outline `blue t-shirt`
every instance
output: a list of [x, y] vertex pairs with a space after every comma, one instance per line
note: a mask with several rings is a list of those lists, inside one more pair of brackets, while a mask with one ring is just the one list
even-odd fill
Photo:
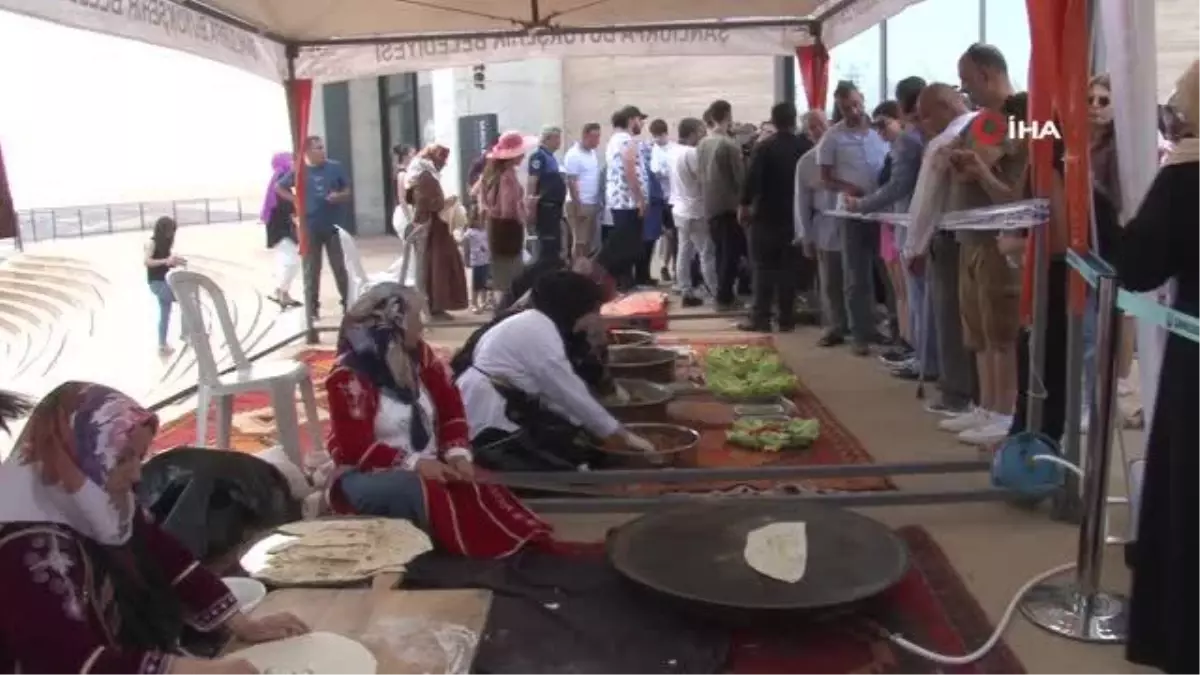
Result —
[[[306, 227], [310, 233], [328, 234], [333, 232], [334, 226], [338, 224], [342, 216], [342, 205], [328, 201], [328, 194], [345, 190], [349, 184], [348, 176], [340, 163], [333, 160], [326, 160], [323, 164], [306, 167], [306, 181], [304, 210]], [[296, 176], [293, 170], [280, 179], [278, 186], [289, 190], [295, 187]]]
[[537, 178], [539, 202], [563, 203], [566, 197], [566, 185], [556, 158], [551, 152], [544, 147], [540, 146], [530, 157], [528, 171], [529, 176]]

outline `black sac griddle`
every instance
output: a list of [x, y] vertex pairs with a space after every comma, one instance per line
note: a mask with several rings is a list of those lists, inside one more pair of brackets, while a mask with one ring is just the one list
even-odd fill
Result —
[[[854, 512], [811, 503], [739, 504], [726, 502], [693, 506], [645, 515], [611, 532], [607, 544], [609, 561], [622, 576], [647, 590], [679, 602], [684, 607], [703, 610], [712, 616], [735, 615], [740, 619], [759, 613], [813, 611], [840, 607], [872, 598], [899, 582], [908, 570], [909, 556], [905, 544], [887, 526]], [[807, 525], [808, 557], [805, 576], [794, 585], [764, 576], [747, 565], [744, 556], [747, 533], [772, 522], [804, 521]]]

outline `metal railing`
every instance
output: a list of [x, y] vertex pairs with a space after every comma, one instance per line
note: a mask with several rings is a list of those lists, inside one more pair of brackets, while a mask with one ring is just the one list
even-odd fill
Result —
[[36, 208], [18, 210], [19, 244], [65, 238], [77, 238], [94, 235], [151, 229], [160, 216], [170, 216], [181, 226], [236, 222], [258, 217], [258, 197], [207, 197], [194, 199], [138, 202], [77, 206]]

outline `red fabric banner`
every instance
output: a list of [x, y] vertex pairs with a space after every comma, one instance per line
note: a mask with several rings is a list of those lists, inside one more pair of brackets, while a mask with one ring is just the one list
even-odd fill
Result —
[[[1071, 249], [1081, 253], [1089, 250], [1091, 195], [1091, 181], [1089, 171], [1089, 128], [1087, 104], [1090, 52], [1086, 0], [1027, 0], [1031, 39], [1030, 82], [1030, 119], [1039, 122], [1056, 120], [1062, 130], [1065, 149], [1064, 168], [1064, 203]], [[1034, 196], [1049, 198], [1054, 190], [1053, 138], [1032, 140], [1031, 167]], [[1028, 322], [1032, 315], [1033, 265], [1025, 266], [1021, 316]], [[1085, 295], [1081, 280], [1072, 275], [1071, 308], [1073, 313], [1082, 312]], [[1026, 259], [1032, 262], [1034, 237], [1030, 237]], [[1037, 236], [1046, 237], [1049, 229], [1042, 228]]]
[[308, 136], [308, 130], [313, 86], [311, 80], [289, 80], [284, 84], [288, 102], [289, 117], [291, 122], [295, 161], [296, 184], [295, 182], [297, 228], [298, 242], [301, 255], [307, 253], [308, 241], [304, 206], [307, 166], [303, 160], [305, 140]]
[[830, 59], [829, 54], [823, 44], [819, 42], [812, 45], [797, 47], [795, 51], [796, 61], [804, 88], [809, 109], [825, 109], [829, 83], [829, 71]]
[[2, 152], [0, 152], [0, 239], [6, 239], [16, 237], [19, 224], [7, 176]]

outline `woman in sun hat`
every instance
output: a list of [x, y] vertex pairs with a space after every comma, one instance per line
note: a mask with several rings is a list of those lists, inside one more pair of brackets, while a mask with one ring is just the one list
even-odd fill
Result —
[[526, 210], [524, 204], [524, 192], [517, 174], [517, 167], [526, 153], [526, 142], [520, 132], [511, 131], [503, 134], [487, 154], [487, 162], [481, 177], [472, 190], [479, 203], [482, 215], [485, 219], [491, 257], [491, 271], [493, 287], [500, 291], [506, 291], [523, 269], [522, 253], [525, 243]]

